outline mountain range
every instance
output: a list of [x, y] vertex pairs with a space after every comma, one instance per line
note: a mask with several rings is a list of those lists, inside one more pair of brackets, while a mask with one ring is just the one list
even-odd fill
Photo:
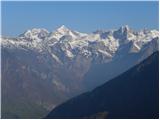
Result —
[[107, 82], [113, 78], [121, 74], [142, 61], [156, 51], [158, 51], [159, 33], [157, 30], [145, 30], [135, 31], [127, 26], [123, 26], [118, 29], [108, 30], [98, 30], [92, 33], [82, 33], [69, 29], [63, 25], [51, 33], [45, 29], [39, 29], [35, 28], [26, 31], [18, 36], [13, 38], [9, 37], [1, 37], [1, 51], [2, 55], [1, 59], [2, 63], [2, 118], [41, 118], [46, 116], [49, 111], [70, 98], [82, 93], [93, 89]]

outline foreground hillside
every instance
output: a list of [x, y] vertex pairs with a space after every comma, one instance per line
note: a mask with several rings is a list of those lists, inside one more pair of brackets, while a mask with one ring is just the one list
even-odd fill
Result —
[[154, 118], [158, 118], [159, 116], [159, 69], [158, 52], [156, 52], [153, 54], [148, 58], [142, 62], [121, 75], [113, 79], [101, 86], [97, 88], [90, 92], [85, 93], [68, 101], [61, 105], [57, 107], [51, 112], [49, 114], [46, 118], [135, 118], [133, 119], [139, 118], [148, 119]]

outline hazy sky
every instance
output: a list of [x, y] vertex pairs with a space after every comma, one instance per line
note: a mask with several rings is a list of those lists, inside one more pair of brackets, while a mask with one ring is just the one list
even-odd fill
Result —
[[118, 28], [123, 25], [128, 25], [134, 29], [141, 29], [145, 28], [154, 29], [158, 29], [158, 2], [154, 1], [154, 2], [143, 1], [139, 2], [86, 2], [36, 2], [29, 1], [31, 2], [2, 2], [2, 34], [6, 36], [16, 36], [28, 29], [35, 28], [45, 28], [51, 31], [55, 30], [58, 26], [64, 25], [74, 30], [77, 30], [81, 32], [92, 32], [98, 29], [107, 29]]

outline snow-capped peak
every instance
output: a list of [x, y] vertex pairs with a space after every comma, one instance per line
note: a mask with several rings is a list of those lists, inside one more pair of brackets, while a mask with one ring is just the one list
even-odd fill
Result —
[[42, 28], [34, 28], [30, 30], [28, 30], [22, 34], [18, 36], [20, 37], [32, 40], [37, 39], [43, 39], [48, 36], [49, 33], [46, 29]]
[[69, 37], [68, 36], [73, 39], [76, 39], [80, 37], [86, 36], [89, 34], [81, 33], [77, 31], [72, 30], [63, 25], [51, 33], [49, 37], [50, 39], [55, 38], [58, 40], [63, 37], [64, 39], [64, 35], [65, 36]]
[[62, 33], [70, 31], [70, 29], [69, 29], [64, 25], [63, 25], [57, 29], [57, 31]]
[[71, 32], [70, 28], [69, 30], [65, 25], [63, 25], [54, 31], [50, 33], [49, 39], [56, 38], [58, 40], [65, 35], [69, 35]]

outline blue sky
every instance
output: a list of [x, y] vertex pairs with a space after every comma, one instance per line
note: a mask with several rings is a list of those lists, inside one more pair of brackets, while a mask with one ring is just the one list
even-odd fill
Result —
[[34, 1], [26, 2], [11, 2], [2, 2], [2, 35], [9, 36], [16, 36], [28, 29], [35, 28], [45, 28], [52, 31], [59, 27], [59, 26], [64, 25], [71, 29], [80, 31], [81, 32], [92, 32], [98, 29], [111, 29], [118, 28], [123, 25], [128, 25], [132, 28], [137, 30], [145, 28], [152, 29], [158, 29], [158, 2], [154, 1], [153, 2], [149, 1], [133, 2], [107, 2], [103, 1], [99, 2], [55, 2], [52, 1], [48, 2], [32, 2]]

